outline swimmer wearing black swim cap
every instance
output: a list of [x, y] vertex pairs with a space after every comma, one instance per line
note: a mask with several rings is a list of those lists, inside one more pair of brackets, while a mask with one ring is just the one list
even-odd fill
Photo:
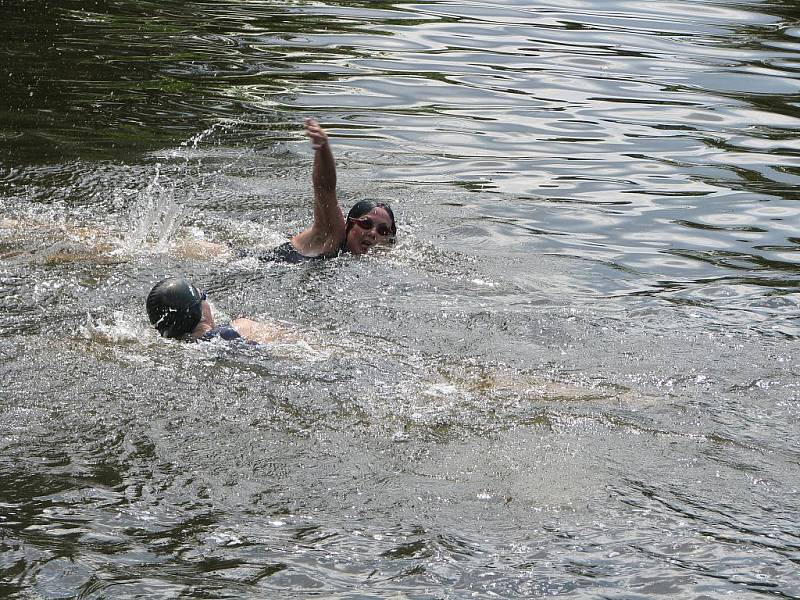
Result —
[[235, 319], [230, 325], [216, 325], [206, 294], [183, 277], [171, 277], [157, 282], [146, 298], [146, 309], [151, 324], [158, 330], [162, 337], [188, 341], [209, 341], [217, 338], [228, 341], [239, 340], [261, 343], [267, 343], [280, 338], [291, 337], [280, 327], [244, 318]]
[[158, 282], [151, 290], [146, 299], [146, 308], [150, 322], [158, 330], [162, 337], [177, 339], [185, 338], [193, 331], [202, 320], [203, 314], [202, 304], [207, 297], [184, 278], [172, 277]]

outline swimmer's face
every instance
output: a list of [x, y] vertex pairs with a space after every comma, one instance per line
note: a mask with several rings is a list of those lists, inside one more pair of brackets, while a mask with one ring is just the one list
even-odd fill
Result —
[[209, 303], [206, 299], [203, 299], [200, 304], [201, 308], [201, 318], [200, 323], [209, 325], [214, 326], [214, 321], [212, 312], [211, 307]]
[[389, 239], [391, 235], [391, 218], [388, 212], [382, 207], [375, 207], [369, 212], [355, 219], [350, 219], [351, 222], [346, 241], [347, 249], [354, 254], [364, 254], [373, 246]]

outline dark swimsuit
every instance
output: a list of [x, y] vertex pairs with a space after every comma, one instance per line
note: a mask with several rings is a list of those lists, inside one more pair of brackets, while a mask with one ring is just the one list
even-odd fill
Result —
[[243, 339], [236, 329], [230, 326], [217, 326], [204, 334], [198, 341], [210, 341], [216, 338], [219, 338], [225, 341], [230, 341]]
[[[313, 261], [323, 260], [328, 257], [322, 255], [311, 257], [302, 254], [288, 241], [272, 249], [262, 252], [255, 252], [244, 250], [238, 250], [237, 255], [239, 258], [254, 257], [261, 261], [270, 262], [282, 262], [292, 264], [298, 264]], [[345, 243], [343, 243], [340, 253], [345, 251]]]
[[260, 260], [272, 260], [280, 262], [284, 262], [294, 264], [323, 259], [323, 256], [309, 257], [302, 254], [288, 241], [265, 254], [271, 255], [271, 258], [265, 258], [259, 257]]

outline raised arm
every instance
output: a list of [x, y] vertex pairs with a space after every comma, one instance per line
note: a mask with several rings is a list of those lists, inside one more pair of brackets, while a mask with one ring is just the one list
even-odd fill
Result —
[[306, 119], [305, 124], [306, 133], [310, 139], [312, 147], [315, 151], [312, 178], [314, 197], [313, 225], [292, 238], [292, 243], [299, 252], [306, 256], [331, 255], [337, 253], [345, 237], [346, 223], [336, 195], [336, 172], [335, 163], [326, 132], [312, 119]]

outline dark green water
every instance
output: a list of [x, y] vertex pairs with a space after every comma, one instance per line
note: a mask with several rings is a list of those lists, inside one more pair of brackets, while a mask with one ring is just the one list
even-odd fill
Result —
[[[691, 1], [457, 2], [83, 2], [1, 2], [0, 9], [0, 315], [0, 596], [11, 598], [678, 598], [800, 598], [798, 319], [800, 268], [800, 12], [794, 2]], [[397, 245], [371, 254], [298, 267], [187, 254], [196, 239], [264, 250], [278, 244], [310, 221], [310, 151], [300, 129], [303, 116], [318, 117], [332, 136], [344, 204], [372, 196], [393, 202], [401, 229]], [[182, 345], [159, 340], [146, 321], [142, 299], [156, 279], [181, 272], [208, 290], [221, 321], [241, 314], [283, 323], [296, 337], [257, 348]]]

